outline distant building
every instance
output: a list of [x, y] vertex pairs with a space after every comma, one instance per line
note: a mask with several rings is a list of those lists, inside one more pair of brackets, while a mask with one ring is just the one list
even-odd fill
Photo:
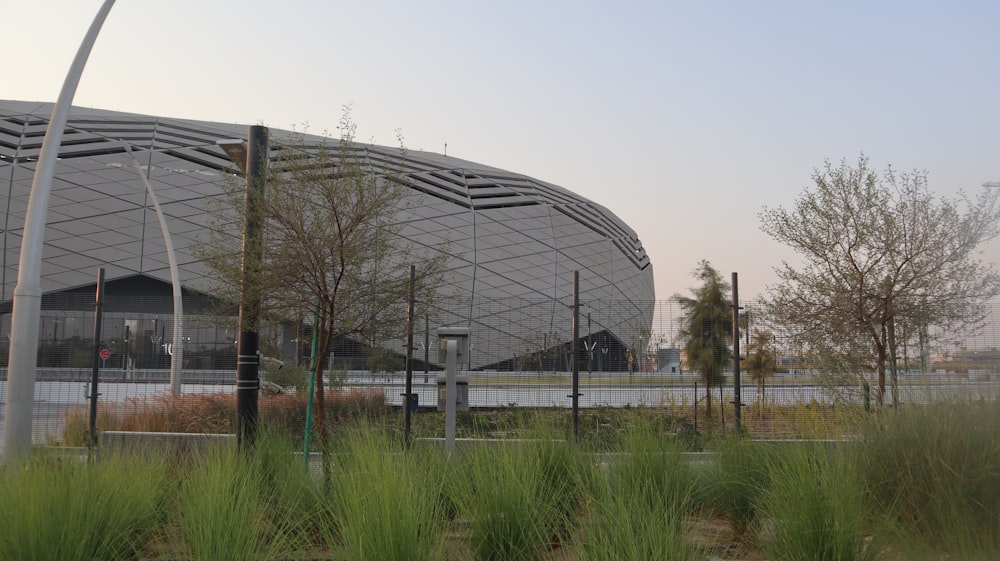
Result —
[[681, 350], [678, 348], [659, 348], [657, 352], [658, 366], [658, 371], [663, 373], [674, 374], [683, 374], [681, 364]]

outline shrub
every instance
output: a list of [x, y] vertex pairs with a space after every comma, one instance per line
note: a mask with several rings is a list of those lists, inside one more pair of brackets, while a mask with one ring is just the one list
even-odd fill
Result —
[[[143, 398], [131, 398], [123, 403], [101, 404], [98, 409], [97, 430], [231, 434], [235, 432], [236, 399], [231, 392], [198, 393], [180, 395], [160, 394]], [[335, 424], [354, 419], [370, 421], [386, 415], [388, 408], [384, 393], [377, 389], [350, 389], [327, 393], [327, 419]], [[262, 396], [259, 402], [261, 428], [301, 438], [305, 424], [307, 397], [297, 394], [278, 394], [270, 396]], [[73, 407], [63, 413], [64, 427], [62, 443], [68, 446], [86, 446], [89, 423], [89, 413], [87, 407]]]
[[268, 369], [266, 373], [266, 380], [271, 383], [286, 389], [291, 389], [298, 393], [307, 393], [308, 387], [308, 369], [303, 367], [299, 367], [287, 365], [279, 369]]
[[375, 373], [395, 372], [403, 369], [404, 365], [404, 359], [397, 353], [391, 350], [381, 347], [374, 347], [366, 361], [370, 372]]
[[1000, 431], [1000, 410], [995, 402], [979, 401], [907, 406], [874, 419], [866, 428], [858, 461], [867, 487], [871, 510], [888, 514], [890, 521], [900, 533], [900, 543], [919, 543], [926, 549], [962, 554], [966, 559], [981, 555], [986, 558], [1000, 549], [1000, 448], [997, 444], [997, 435]]

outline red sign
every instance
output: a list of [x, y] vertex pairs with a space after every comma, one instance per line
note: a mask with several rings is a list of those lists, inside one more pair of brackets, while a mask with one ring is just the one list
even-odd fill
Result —
[[110, 358], [111, 354], [110, 350], [106, 348], [102, 348], [100, 351], [99, 355], [101, 359], [106, 360]]

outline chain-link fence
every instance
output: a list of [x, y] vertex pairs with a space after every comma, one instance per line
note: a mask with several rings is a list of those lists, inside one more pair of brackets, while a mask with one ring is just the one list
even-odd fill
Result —
[[[109, 297], [105, 305], [101, 340], [95, 347], [93, 295], [81, 294], [43, 300], [35, 389], [33, 437], [36, 443], [82, 444], [85, 440], [93, 357], [99, 352], [99, 430], [232, 432], [235, 413], [236, 318], [216, 310], [207, 302], [190, 306], [183, 319], [183, 366], [172, 368], [177, 352], [170, 299]], [[581, 302], [576, 346], [579, 392], [579, 429], [581, 437], [620, 430], [625, 416], [634, 413], [664, 424], [664, 430], [678, 433], [732, 430], [737, 414], [732, 365], [719, 374], [721, 382], [706, 388], [703, 373], [690, 370], [681, 337], [684, 313], [676, 302]], [[572, 306], [554, 302], [504, 300], [476, 303], [485, 313], [470, 325], [471, 345], [459, 369], [467, 376], [469, 413], [462, 413], [470, 435], [499, 438], [513, 434], [511, 417], [524, 421], [529, 413], [546, 415], [541, 421], [555, 430], [570, 430], [574, 347]], [[875, 374], [833, 378], [815, 370], [784, 333], [767, 331], [774, 369], [763, 378], [743, 368], [739, 413], [743, 428], [758, 437], [839, 437], [849, 433], [852, 421], [874, 405]], [[993, 305], [983, 328], [960, 339], [934, 345], [914, 339], [898, 342], [897, 375], [885, 403], [913, 403], [948, 398], [995, 399], [1000, 391], [1000, 333], [997, 320], [1000, 306]], [[398, 418], [406, 383], [404, 338], [372, 345], [345, 340], [336, 344], [324, 377], [328, 414]], [[301, 435], [305, 427], [310, 331], [307, 323], [290, 321], [266, 327], [261, 335], [262, 353], [284, 361], [263, 364], [261, 420]], [[414, 335], [412, 393], [417, 395], [417, 435], [436, 436], [440, 365], [434, 318], [419, 318]], [[752, 322], [741, 330], [741, 355], [764, 346]], [[0, 315], [0, 363], [6, 365], [10, 314]], [[7, 371], [0, 368], [0, 403], [6, 403]], [[171, 377], [181, 376], [181, 395], [171, 396]], [[754, 304], [744, 304], [745, 316], [756, 317]]]

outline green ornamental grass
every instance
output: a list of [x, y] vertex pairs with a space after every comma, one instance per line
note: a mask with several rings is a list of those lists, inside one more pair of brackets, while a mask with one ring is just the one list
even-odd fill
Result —
[[563, 523], [560, 511], [549, 499], [543, 462], [534, 445], [483, 443], [464, 451], [460, 457], [462, 468], [453, 473], [458, 487], [455, 498], [461, 520], [469, 522], [465, 540], [475, 561], [532, 561], [541, 558], [551, 545], [553, 536], [558, 534]]
[[331, 496], [325, 511], [325, 539], [332, 550], [342, 549], [346, 558], [370, 561], [428, 561], [442, 558], [444, 514], [442, 499], [443, 473], [429, 468], [431, 464], [424, 457], [428, 450], [406, 452], [387, 434], [377, 429], [370, 428], [353, 432], [341, 439], [337, 448]]
[[995, 559], [1000, 547], [1000, 410], [995, 402], [944, 402], [903, 407], [875, 419], [865, 428], [862, 451], [858, 462], [868, 490], [868, 509], [884, 515], [886, 531], [895, 535], [894, 543], [910, 557], [938, 558], [950, 554], [965, 559]]
[[761, 504], [770, 527], [762, 529], [761, 543], [767, 558], [786, 561], [869, 561], [876, 558], [877, 546], [868, 530], [870, 518], [863, 501], [864, 487], [853, 463], [847, 455], [834, 453], [820, 445], [804, 443], [797, 445], [785, 445], [780, 452], [772, 456], [773, 460], [767, 468], [770, 472], [770, 483]]
[[162, 464], [155, 461], [140, 462], [130, 458], [111, 457], [92, 465], [76, 458], [56, 459], [37, 457], [19, 465], [7, 466], [0, 475], [0, 559], [26, 561], [78, 561], [135, 559], [153, 529], [163, 523], [160, 517], [165, 484], [165, 471]]
[[737, 539], [751, 546], [755, 543], [761, 512], [761, 501], [772, 477], [769, 468], [773, 463], [769, 455], [777, 451], [772, 445], [757, 443], [745, 439], [729, 438], [720, 442], [717, 448], [718, 453], [710, 465], [698, 470], [698, 491], [707, 512], [725, 519], [730, 525]]
[[[748, 557], [772, 561], [993, 560], [1000, 547], [1000, 410], [993, 401], [907, 405], [881, 411], [853, 429], [854, 438], [835, 445], [797, 442], [761, 443], [738, 439], [705, 442], [719, 454], [690, 464], [661, 422], [637, 422], [622, 425], [606, 443], [614, 449], [585, 454], [580, 444], [551, 438], [551, 426], [508, 425], [522, 439], [461, 445], [455, 454], [446, 454], [438, 444], [418, 441], [407, 451], [392, 426], [373, 427], [368, 423], [339, 426], [331, 445], [333, 470], [328, 489], [305, 467], [296, 438], [262, 432], [251, 452], [211, 449], [206, 455], [102, 454], [96, 464], [82, 458], [37, 456], [0, 470], [0, 560], [107, 560], [166, 559], [257, 561], [303, 558], [427, 561], [446, 559], [481, 561], [703, 559], [737, 548]], [[736, 536], [718, 531], [727, 521]]]
[[690, 542], [685, 533], [687, 519], [694, 509], [694, 476], [676, 443], [666, 440], [662, 434], [644, 427], [632, 427], [623, 437], [623, 446], [618, 453], [597, 457], [602, 459], [594, 467], [596, 472], [590, 483], [585, 519], [576, 546], [582, 561], [642, 561], [652, 559], [665, 559], [685, 561], [705, 558]]
[[185, 551], [192, 561], [255, 561], [274, 558], [284, 552], [297, 549], [299, 545], [294, 539], [296, 535], [296, 520], [289, 517], [288, 509], [273, 509], [275, 495], [274, 482], [267, 470], [261, 469], [260, 450], [243, 455], [233, 450], [210, 450], [206, 458], [193, 460], [180, 485], [177, 514]]

